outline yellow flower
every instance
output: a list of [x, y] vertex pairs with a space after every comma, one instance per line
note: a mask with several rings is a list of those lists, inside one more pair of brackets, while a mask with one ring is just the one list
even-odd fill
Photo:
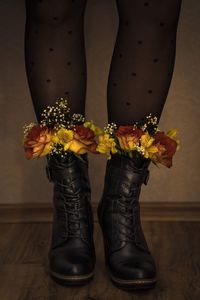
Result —
[[109, 159], [111, 158], [111, 154], [109, 153], [117, 153], [116, 144], [115, 140], [113, 139], [115, 138], [110, 138], [109, 134], [103, 134], [105, 135], [100, 135], [99, 138], [99, 142], [97, 148], [95, 149], [101, 153], [106, 153], [107, 155], [107, 159]]
[[89, 128], [84, 127], [82, 123], [81, 125], [76, 125], [74, 131], [69, 129], [63, 128], [60, 129], [54, 134], [52, 139], [54, 143], [62, 144], [64, 148], [64, 151], [70, 150], [71, 151], [79, 154], [83, 154], [87, 152], [88, 151], [95, 153], [96, 153], [96, 148], [97, 144], [95, 140], [94, 139], [95, 136], [93, 131]]
[[52, 141], [55, 143], [62, 144], [64, 147], [64, 151], [67, 151], [69, 148], [73, 140], [74, 132], [71, 130], [64, 128], [60, 128], [52, 137]]
[[167, 134], [170, 138], [174, 138], [177, 134], [177, 132], [178, 132], [176, 128], [171, 128], [173, 129], [168, 130]]
[[83, 127], [89, 128], [94, 132], [96, 136], [98, 136], [102, 134], [103, 134], [103, 130], [99, 127], [93, 124], [93, 123], [92, 119], [91, 121], [88, 121], [83, 124], [85, 126]]
[[173, 128], [169, 130], [168, 131], [166, 134], [167, 136], [173, 139], [177, 142], [177, 146], [176, 151], [178, 151], [180, 147], [180, 140], [175, 139], [176, 136], [178, 132], [179, 131], [175, 128]]
[[141, 136], [140, 140], [141, 144], [141, 147], [143, 151], [145, 159], [146, 158], [152, 157], [151, 156], [152, 154], [158, 152], [158, 148], [156, 146], [152, 145], [154, 141], [154, 138], [150, 136], [148, 132], [145, 133], [145, 134]]

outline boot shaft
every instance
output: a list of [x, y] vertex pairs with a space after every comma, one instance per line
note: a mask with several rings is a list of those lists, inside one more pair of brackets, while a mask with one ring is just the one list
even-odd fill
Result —
[[103, 193], [98, 208], [98, 215], [101, 226], [103, 229], [105, 238], [107, 239], [110, 246], [110, 250], [113, 251], [122, 247], [128, 241], [133, 241], [141, 248], [148, 250], [147, 244], [145, 240], [141, 225], [139, 198], [141, 190], [141, 186], [144, 182], [146, 186], [149, 178], [149, 172], [148, 167], [150, 163], [150, 160], [142, 158], [141, 159], [137, 158], [133, 159], [120, 155], [113, 155], [111, 159], [107, 162], [105, 176]]
[[88, 245], [93, 252], [93, 219], [91, 207], [91, 190], [88, 171], [88, 161], [87, 154], [81, 156], [84, 161], [83, 161], [71, 153], [67, 158], [63, 159], [54, 156], [47, 162], [46, 171], [49, 181], [54, 183], [53, 192], [53, 202], [54, 210], [53, 221], [52, 248], [58, 247], [70, 239], [76, 238], [81, 239], [82, 242]]

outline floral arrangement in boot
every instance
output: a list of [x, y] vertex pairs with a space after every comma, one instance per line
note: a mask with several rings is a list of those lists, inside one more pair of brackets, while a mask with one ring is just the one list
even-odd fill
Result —
[[97, 149], [97, 143], [95, 139], [98, 135], [103, 134], [103, 130], [97, 126], [93, 124], [93, 121], [85, 121], [85, 117], [83, 115], [75, 113], [71, 115], [67, 99], [60, 98], [55, 103], [55, 105], [50, 105], [45, 109], [43, 111], [41, 115], [41, 121], [37, 124], [32, 122], [32, 123], [24, 125], [23, 148], [24, 146], [25, 156], [28, 160], [45, 156], [47, 156], [47, 160], [52, 155], [57, 155], [60, 157], [65, 158], [72, 153], [82, 160], [81, 154], [88, 152], [88, 151], [95, 154], [101, 153], [95, 149]]
[[166, 133], [158, 129], [157, 117], [152, 117], [151, 113], [140, 121], [132, 124], [126, 125], [122, 125], [118, 126], [113, 122], [104, 127], [104, 133], [99, 135], [99, 141], [96, 150], [102, 153], [106, 153], [108, 160], [113, 155], [117, 153], [121, 155], [128, 155], [131, 159], [134, 155], [134, 157], [142, 157], [149, 158], [157, 167], [157, 163], [163, 164], [165, 166], [169, 168], [172, 166], [172, 158], [175, 153], [180, 147], [180, 141], [176, 139], [177, 132], [178, 132], [176, 128], [172, 128]]

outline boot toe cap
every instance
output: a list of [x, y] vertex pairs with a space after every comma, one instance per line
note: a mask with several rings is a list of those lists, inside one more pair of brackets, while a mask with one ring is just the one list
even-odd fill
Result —
[[90, 257], [82, 256], [74, 254], [74, 255], [64, 254], [66, 255], [61, 255], [52, 257], [50, 264], [50, 267], [51, 271], [64, 276], [78, 276], [88, 274], [93, 272], [93, 265], [92, 261]]
[[156, 277], [156, 268], [154, 262], [149, 259], [142, 259], [139, 257], [130, 257], [132, 258], [126, 257], [128, 258], [124, 258], [117, 262], [115, 260], [111, 260], [110, 263], [110, 269], [114, 277], [121, 278], [125, 280], [137, 280], [148, 279], [152, 279]]
[[77, 247], [66, 244], [65, 246], [61, 247], [55, 249], [50, 251], [49, 258], [49, 265], [51, 272], [56, 273], [54, 274], [59, 274], [62, 276], [79, 276], [87, 274], [93, 273], [95, 262], [95, 257], [88, 251], [86, 251], [86, 248]]

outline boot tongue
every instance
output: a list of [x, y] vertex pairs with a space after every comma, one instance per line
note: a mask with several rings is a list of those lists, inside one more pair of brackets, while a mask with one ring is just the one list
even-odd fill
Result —
[[68, 231], [69, 236], [75, 236], [80, 237], [81, 233], [81, 218], [82, 212], [81, 214], [82, 209], [85, 205], [84, 192], [81, 182], [81, 178], [79, 176], [73, 177], [72, 174], [71, 174], [69, 183], [67, 185], [63, 185], [62, 189], [63, 191], [62, 195], [64, 196], [65, 207], [66, 209], [68, 222], [68, 226], [69, 232]]
[[80, 202], [73, 200], [71, 202], [67, 204], [68, 216], [68, 231], [69, 229], [68, 235], [74, 237], [74, 236], [78, 236], [78, 238], [81, 234], [80, 225]]

